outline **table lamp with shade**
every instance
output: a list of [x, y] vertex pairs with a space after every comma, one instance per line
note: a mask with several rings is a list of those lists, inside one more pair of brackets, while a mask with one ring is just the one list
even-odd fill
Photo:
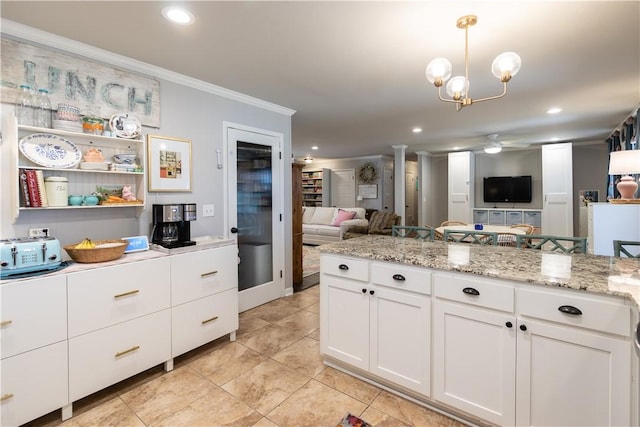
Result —
[[618, 182], [617, 187], [621, 197], [618, 203], [626, 203], [637, 202], [640, 200], [634, 198], [635, 193], [638, 189], [638, 185], [634, 177], [629, 175], [640, 173], [640, 150], [626, 150], [622, 151], [610, 152], [609, 175], [621, 175], [620, 181]]

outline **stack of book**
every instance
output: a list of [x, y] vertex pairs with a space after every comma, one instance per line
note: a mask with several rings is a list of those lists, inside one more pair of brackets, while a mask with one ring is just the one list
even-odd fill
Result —
[[25, 169], [20, 169], [19, 172], [20, 198], [20, 206], [25, 207], [48, 207], [48, 201], [44, 183], [43, 170]]

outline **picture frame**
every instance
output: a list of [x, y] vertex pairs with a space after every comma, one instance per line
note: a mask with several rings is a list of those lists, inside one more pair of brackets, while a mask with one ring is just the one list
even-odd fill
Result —
[[192, 170], [191, 145], [191, 140], [187, 139], [148, 134], [147, 137], [147, 160], [148, 192], [191, 192]]
[[377, 184], [372, 184], [368, 185], [359, 185], [358, 188], [358, 196], [362, 197], [364, 199], [375, 199], [378, 197], [377, 194]]

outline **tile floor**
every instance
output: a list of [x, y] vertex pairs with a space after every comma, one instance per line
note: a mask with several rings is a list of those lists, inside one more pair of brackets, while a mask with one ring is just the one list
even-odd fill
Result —
[[59, 410], [27, 424], [33, 426], [215, 426], [219, 425], [248, 426], [334, 426], [348, 411], [376, 426], [464, 426], [457, 421], [403, 399], [324, 365], [319, 354], [319, 285], [242, 313], [236, 342], [229, 342], [228, 335], [175, 359], [173, 372], [163, 372], [161, 365], [74, 403], [74, 417], [61, 424]]

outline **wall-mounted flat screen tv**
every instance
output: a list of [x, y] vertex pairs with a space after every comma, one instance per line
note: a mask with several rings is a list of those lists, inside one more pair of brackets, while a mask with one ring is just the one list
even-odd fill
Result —
[[483, 180], [483, 200], [487, 203], [497, 203], [501, 202], [516, 203], [530, 203], [532, 200], [532, 176], [498, 176], [496, 177], [485, 177]]

